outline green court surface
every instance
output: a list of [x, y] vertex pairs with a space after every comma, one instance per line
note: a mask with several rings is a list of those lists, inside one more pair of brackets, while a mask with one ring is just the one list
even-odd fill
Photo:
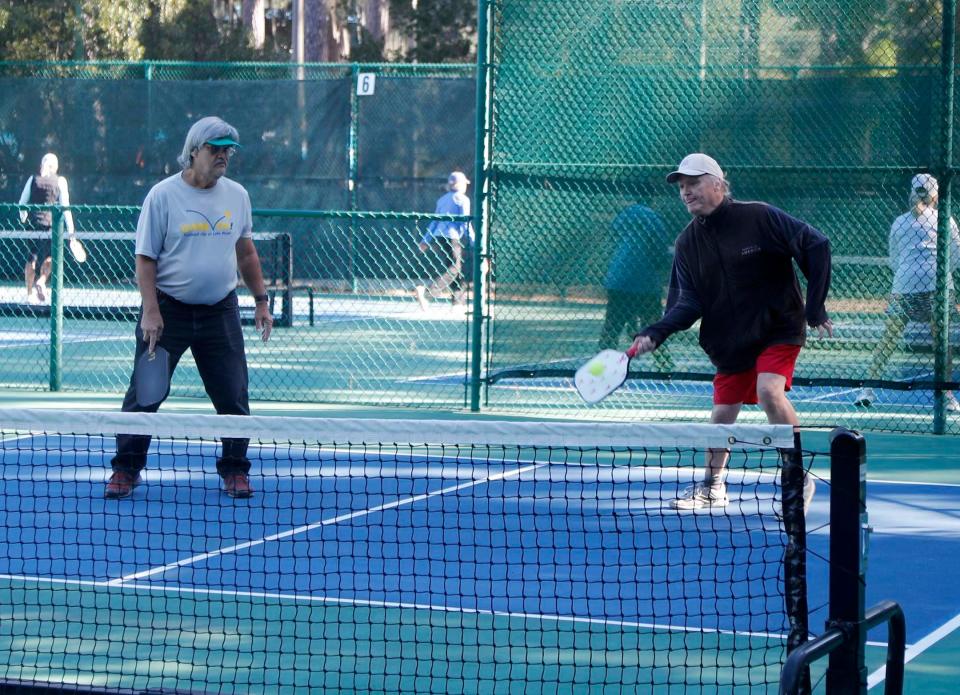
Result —
[[[438, 302], [424, 312], [409, 293], [398, 287], [379, 294], [298, 294], [291, 300], [293, 326], [276, 326], [267, 345], [257, 340], [253, 326], [245, 327], [252, 399], [262, 401], [337, 404], [341, 407], [389, 405], [430, 409], [458, 409], [470, 403], [473, 351], [470, 339], [473, 323], [467, 310]], [[652, 356], [633, 360], [634, 374], [621, 389], [596, 406], [585, 405], [572, 387], [572, 372], [594, 354], [605, 308], [599, 303], [500, 301], [483, 311], [493, 314], [479, 356], [483, 380], [479, 395], [482, 410], [546, 418], [654, 419], [682, 422], [697, 418], [710, 403], [712, 368], [697, 345], [695, 331], [680, 333], [668, 343], [673, 369], [667, 374]], [[865, 377], [884, 326], [882, 312], [867, 316], [837, 314], [835, 337], [829, 340], [810, 339], [797, 364], [797, 377], [820, 380], [815, 384], [796, 383], [792, 398], [806, 425], [825, 427], [841, 424], [855, 429], [933, 432], [933, 395], [911, 383], [932, 379], [930, 350], [912, 349], [911, 332], [887, 365], [885, 379], [900, 388], [879, 389], [871, 408], [856, 408], [857, 380]], [[60, 388], [71, 393], [120, 393], [127, 385], [132, 360], [137, 294], [129, 289], [91, 293], [90, 288], [70, 287], [63, 291], [67, 307], [81, 314], [63, 317]], [[1, 288], [9, 311], [0, 330], [0, 388], [46, 390], [51, 382], [51, 318], [43, 310], [16, 304], [18, 288]], [[171, 392], [175, 397], [203, 397], [203, 390], [193, 360], [187, 355], [178, 368]], [[949, 413], [944, 423], [945, 432], [960, 433], [960, 415]], [[241, 295], [241, 314], [249, 319], [253, 299]], [[119, 309], [123, 320], [102, 320], [103, 313]], [[751, 410], [743, 415], [754, 420], [763, 416]], [[282, 316], [282, 302], [275, 307], [275, 316]]]

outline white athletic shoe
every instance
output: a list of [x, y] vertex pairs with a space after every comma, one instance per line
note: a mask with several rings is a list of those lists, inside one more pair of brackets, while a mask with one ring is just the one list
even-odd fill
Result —
[[862, 388], [857, 394], [854, 401], [854, 405], [858, 407], [870, 407], [875, 400], [875, 395], [872, 388]]
[[42, 300], [38, 297], [35, 291], [33, 291], [27, 294], [27, 304], [34, 305], [43, 304]]
[[426, 297], [426, 290], [425, 286], [421, 285], [416, 285], [414, 294], [420, 306], [424, 311], [428, 309], [429, 303], [428, 299]]
[[804, 515], [807, 515], [816, 491], [816, 487], [815, 482], [809, 472], [804, 474], [803, 499], [803, 503]]
[[945, 397], [945, 408], [946, 412], [953, 413], [960, 413], [960, 403], [956, 397], [952, 392], [948, 392]]
[[676, 499], [671, 502], [672, 508], [679, 510], [696, 510], [706, 508], [722, 508], [728, 506], [729, 499], [726, 493], [726, 485], [716, 488], [704, 483], [699, 483], [687, 489]]

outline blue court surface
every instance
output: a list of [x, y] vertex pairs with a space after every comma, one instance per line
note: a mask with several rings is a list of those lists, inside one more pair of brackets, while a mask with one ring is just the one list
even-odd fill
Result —
[[[305, 447], [256, 447], [252, 479], [258, 495], [249, 500], [231, 500], [220, 493], [213, 443], [164, 442], [155, 446], [143, 484], [126, 500], [102, 499], [113, 440], [73, 441], [63, 437], [6, 440], [0, 500], [0, 661], [4, 677], [144, 687], [176, 687], [215, 692], [299, 692], [331, 689], [416, 692], [555, 692], [558, 682], [612, 692], [624, 684], [686, 685], [690, 692], [714, 692], [729, 685], [772, 690], [782, 662], [786, 624], [781, 593], [783, 544], [774, 474], [749, 468], [730, 480], [731, 507], [709, 513], [676, 513], [666, 504], [691, 480], [694, 470], [668, 454], [626, 466], [579, 462], [470, 460], [456, 455], [425, 456], [409, 450], [360, 454]], [[871, 481], [868, 603], [894, 598], [905, 607], [909, 644], [918, 644], [960, 613], [960, 594], [954, 590], [960, 555], [960, 485]], [[818, 633], [826, 617], [829, 482], [822, 476], [808, 520], [811, 630]]]

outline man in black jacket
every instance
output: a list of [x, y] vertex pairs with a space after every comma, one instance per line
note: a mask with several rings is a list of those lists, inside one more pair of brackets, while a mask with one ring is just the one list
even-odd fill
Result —
[[[820, 231], [766, 203], [734, 201], [722, 170], [715, 160], [701, 152], [685, 156], [678, 169], [667, 176], [667, 183], [677, 183], [681, 199], [694, 217], [676, 240], [666, 311], [662, 319], [639, 332], [633, 343], [638, 355], [657, 349], [673, 333], [690, 328], [697, 320], [701, 320], [699, 342], [717, 369], [711, 423], [734, 424], [743, 405], [759, 403], [771, 424], [799, 424], [795, 410], [785, 395], [791, 386], [795, 361], [805, 341], [807, 325], [818, 329], [819, 336], [832, 335], [833, 327], [824, 306], [830, 283], [831, 261], [829, 241]], [[708, 452], [704, 479], [673, 502], [674, 508], [687, 510], [727, 506], [725, 472], [729, 451], [718, 449]], [[792, 263], [796, 261], [808, 282], [805, 304]], [[813, 498], [813, 482], [806, 480], [805, 499]]]

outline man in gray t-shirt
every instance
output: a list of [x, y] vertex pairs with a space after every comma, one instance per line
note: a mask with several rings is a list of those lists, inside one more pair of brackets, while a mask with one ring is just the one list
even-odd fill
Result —
[[[182, 171], [154, 185], [145, 199], [137, 226], [135, 257], [137, 279], [142, 301], [141, 315], [136, 330], [135, 369], [121, 409], [126, 412], [157, 412], [166, 395], [157, 403], [137, 403], [136, 371], [141, 355], [162, 347], [169, 355], [168, 381], [183, 353], [190, 348], [206, 390], [218, 414], [249, 415], [247, 367], [236, 292], [238, 271], [256, 299], [255, 324], [264, 342], [270, 337], [272, 322], [259, 258], [252, 239], [252, 213], [248, 194], [242, 186], [224, 176], [229, 161], [239, 144], [237, 130], [216, 116], [198, 120], [188, 132], [179, 161]], [[108, 498], [128, 497], [140, 482], [150, 440], [149, 436], [117, 436], [117, 454], [111, 462], [113, 473], [103, 495]], [[251, 464], [246, 456], [248, 440], [225, 438], [217, 466], [226, 493], [232, 497], [252, 496], [248, 475]]]

